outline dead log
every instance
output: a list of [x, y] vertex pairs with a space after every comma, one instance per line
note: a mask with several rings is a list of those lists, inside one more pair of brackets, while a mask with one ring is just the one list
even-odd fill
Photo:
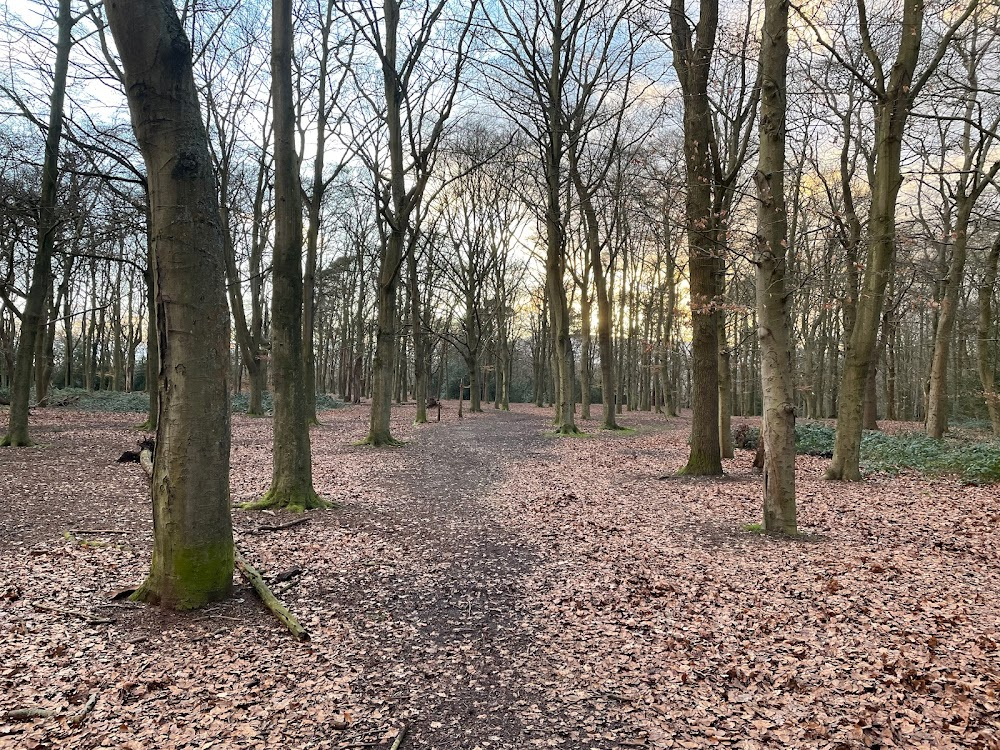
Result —
[[235, 563], [241, 574], [253, 588], [264, 604], [291, 633], [298, 641], [310, 641], [310, 636], [287, 607], [278, 600], [270, 590], [260, 573], [237, 551], [235, 555]]
[[57, 398], [46, 397], [45, 403], [39, 402], [38, 406], [62, 407], [76, 404], [80, 399], [80, 395], [65, 395]]
[[[50, 718], [64, 714], [62, 709], [48, 709], [37, 707], [26, 707], [8, 711], [5, 715], [5, 719], [9, 721], [27, 721], [39, 718]], [[97, 701], [97, 693], [90, 695], [86, 703], [77, 711], [67, 716], [71, 725], [78, 725], [94, 707]]]

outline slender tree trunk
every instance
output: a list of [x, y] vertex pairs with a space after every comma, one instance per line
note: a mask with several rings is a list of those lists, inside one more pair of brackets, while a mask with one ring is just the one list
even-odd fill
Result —
[[[591, 378], [592, 370], [591, 347], [591, 318], [592, 302], [586, 289], [581, 289], [580, 307], [581, 313], [581, 353], [582, 359], [580, 371], [581, 393], [581, 420], [591, 420]], [[584, 280], [584, 286], [590, 281], [585, 273]]]
[[146, 391], [149, 398], [149, 407], [146, 421], [136, 427], [137, 429], [153, 431], [158, 428], [159, 408], [159, 387], [158, 383], [160, 367], [159, 350], [158, 322], [156, 317], [158, 292], [157, 288], [156, 251], [152, 223], [152, 211], [147, 185], [145, 208], [145, 221], [147, 241], [147, 264], [143, 274], [147, 308], [146, 347]]
[[984, 273], [978, 291], [977, 346], [977, 367], [984, 398], [995, 438], [1000, 436], [1000, 394], [998, 394], [995, 361], [996, 348], [992, 334], [994, 323], [993, 319], [992, 302], [1000, 261], [1000, 234], [998, 234], [987, 256]]
[[56, 207], [62, 121], [73, 23], [70, 0], [58, 0], [56, 55], [45, 148], [38, 213], [38, 240], [31, 278], [23, 312], [10, 394], [10, 408], [7, 434], [0, 442], [0, 446], [23, 447], [33, 445], [28, 429], [28, 413], [36, 340], [44, 335], [45, 322], [44, 317], [46, 297], [51, 284], [51, 265], [57, 230]]
[[719, 364], [719, 385], [718, 390], [720, 451], [722, 458], [731, 458], [735, 456], [732, 438], [733, 386], [731, 370], [731, 352], [728, 346], [725, 315], [719, 311], [717, 315], [719, 344], [718, 356]]
[[947, 386], [948, 363], [960, 291], [965, 273], [968, 243], [968, 228], [974, 201], [962, 185], [956, 198], [956, 216], [952, 254], [938, 317], [931, 368], [926, 429], [928, 436], [937, 439], [943, 438], [948, 422]]
[[784, 185], [788, 41], [788, 0], [766, 0], [763, 26], [760, 65], [761, 96], [759, 129], [759, 160], [755, 178], [759, 200], [756, 269], [756, 290], [761, 360], [761, 379], [764, 402], [761, 441], [763, 447], [764, 527], [769, 532], [792, 536], [797, 534], [795, 490], [795, 439], [794, 374], [789, 296], [786, 288], [788, 232]]
[[147, 168], [156, 264], [157, 314], [161, 367], [159, 371], [160, 407], [152, 482], [154, 542], [149, 576], [133, 597], [172, 609], [190, 609], [225, 598], [231, 590], [234, 554], [230, 512], [229, 473], [230, 431], [228, 381], [229, 319], [225, 295], [224, 251], [215, 178], [191, 66], [191, 50], [171, 0], [110, 0], [104, 5], [122, 60], [133, 126]]
[[875, 130], [876, 152], [869, 223], [870, 246], [858, 297], [853, 328], [850, 333], [838, 391], [837, 428], [833, 459], [826, 472], [827, 479], [860, 481], [860, 446], [862, 438], [864, 390], [874, 352], [888, 278], [895, 251], [895, 215], [898, 192], [902, 181], [900, 163], [904, 129], [914, 93], [911, 86], [920, 51], [924, 9], [923, 0], [905, 0], [903, 8], [902, 33], [899, 52], [892, 68], [887, 87], [877, 103]]
[[427, 423], [427, 406], [429, 371], [426, 338], [423, 326], [423, 316], [419, 286], [416, 242], [412, 241], [410, 245], [407, 259], [410, 289], [410, 315], [414, 357], [414, 396], [416, 403], [415, 424]]
[[274, 130], [275, 195], [274, 244], [272, 258], [272, 356], [274, 367], [273, 408], [274, 414], [273, 465], [271, 486], [261, 499], [243, 507], [255, 509], [278, 507], [297, 511], [328, 506], [313, 489], [311, 450], [303, 368], [302, 317], [302, 210], [301, 187], [295, 150], [294, 97], [291, 72], [293, 52], [292, 0], [274, 0], [272, 7], [272, 36], [271, 63]]
[[397, 444], [390, 432], [391, 403], [392, 399], [397, 317], [396, 303], [400, 267], [403, 255], [405, 224], [405, 199], [406, 193], [401, 110], [403, 95], [397, 73], [397, 39], [399, 23], [399, 6], [396, 0], [383, 0], [385, 36], [382, 66], [387, 109], [386, 114], [390, 166], [389, 231], [385, 240], [378, 277], [377, 298], [377, 328], [375, 354], [372, 366], [372, 401], [369, 430], [365, 443], [377, 446]]

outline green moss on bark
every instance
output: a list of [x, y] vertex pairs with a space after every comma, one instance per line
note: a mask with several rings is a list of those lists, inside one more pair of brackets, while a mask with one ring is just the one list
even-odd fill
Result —
[[183, 548], [174, 548], [169, 551], [169, 560], [164, 560], [165, 553], [154, 552], [149, 576], [135, 593], [131, 596], [131, 600], [155, 604], [174, 610], [191, 610], [225, 599], [231, 592], [235, 553], [232, 541]]
[[692, 450], [689, 460], [685, 466], [677, 472], [679, 475], [690, 476], [720, 476], [724, 473], [719, 459], [707, 454]]

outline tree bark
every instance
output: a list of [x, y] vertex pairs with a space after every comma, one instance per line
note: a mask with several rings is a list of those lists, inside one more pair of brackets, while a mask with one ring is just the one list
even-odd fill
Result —
[[294, 94], [291, 71], [293, 52], [292, 0], [275, 0], [272, 6], [272, 42], [271, 57], [274, 130], [275, 187], [274, 247], [272, 257], [272, 339], [274, 422], [272, 485], [261, 499], [243, 506], [249, 509], [278, 507], [298, 511], [329, 506], [315, 492], [312, 482], [311, 449], [303, 367], [302, 320], [302, 210], [301, 185], [294, 143]]
[[686, 205], [692, 326], [692, 425], [689, 460], [680, 473], [695, 475], [722, 475], [719, 428], [719, 347], [717, 315], [719, 254], [712, 241], [715, 236], [712, 206], [712, 185], [713, 173], [710, 149], [713, 128], [708, 88], [712, 55], [718, 22], [718, 0], [701, 0], [696, 40], [691, 37], [684, 0], [671, 0], [670, 16], [674, 66], [681, 84], [684, 102], [683, 124], [687, 190]]
[[[923, 0], [903, 0], [901, 35], [896, 59], [886, 81], [879, 64], [873, 91], [876, 95], [875, 140], [875, 162], [871, 177], [872, 200], [869, 221], [870, 246], [857, 301], [853, 328], [850, 332], [838, 392], [837, 427], [833, 458], [826, 472], [826, 479], [852, 481], [860, 480], [860, 447], [862, 439], [864, 390], [872, 361], [885, 297], [885, 291], [895, 252], [895, 216], [898, 193], [902, 180], [900, 166], [903, 136], [909, 112], [916, 97], [943, 56], [945, 49], [957, 31], [978, 5], [978, 0], [970, 0], [939, 41], [937, 50], [918, 81], [914, 82], [915, 71], [920, 58], [925, 6]], [[865, 51], [873, 59], [876, 53]]]
[[1000, 235], [997, 235], [987, 257], [983, 277], [978, 289], [977, 350], [977, 368], [994, 436], [1000, 437], [1000, 394], [997, 390], [995, 359], [996, 348], [992, 334], [993, 322], [992, 302], [998, 274], [998, 264], [1000, 264]]
[[763, 415], [760, 441], [763, 447], [764, 528], [770, 533], [792, 536], [797, 535], [795, 484], [795, 440], [794, 373], [789, 293], [786, 289], [788, 230], [784, 185], [788, 43], [788, 0], [766, 0], [763, 24], [760, 63], [761, 98], [759, 128], [759, 158], [755, 179], [759, 200], [758, 215], [756, 271], [756, 292], [761, 360], [761, 380], [763, 396]]
[[227, 597], [231, 588], [234, 559], [229, 486], [230, 429], [228, 380], [229, 318], [226, 302], [223, 242], [216, 185], [192, 70], [191, 49], [171, 0], [108, 0], [104, 6], [121, 56], [133, 126], [147, 168], [156, 264], [157, 313], [160, 359], [157, 449], [152, 478], [154, 541], [150, 574], [133, 598], [173, 609], [191, 609]]
[[57, 227], [55, 211], [59, 178], [59, 162], [65, 94], [73, 23], [70, 0], [58, 0], [56, 55], [45, 148], [38, 214], [38, 241], [29, 288], [22, 317], [10, 395], [10, 408], [7, 434], [0, 442], [0, 446], [24, 447], [33, 445], [28, 429], [28, 413], [33, 366], [37, 339], [44, 336], [46, 299], [51, 285], [52, 271], [51, 267]]

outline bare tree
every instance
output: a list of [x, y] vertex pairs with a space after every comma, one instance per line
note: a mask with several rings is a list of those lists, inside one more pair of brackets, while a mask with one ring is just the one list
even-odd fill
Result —
[[229, 472], [230, 429], [228, 381], [229, 323], [226, 304], [224, 250], [214, 172], [192, 72], [191, 49], [171, 0], [108, 0], [105, 10], [120, 54], [135, 134], [148, 169], [153, 239], [156, 254], [158, 327], [161, 361], [159, 376], [160, 414], [152, 479], [154, 546], [149, 576], [133, 597], [172, 609], [191, 609], [226, 597], [231, 590], [234, 554], [230, 509]]
[[761, 90], [758, 167], [755, 176], [759, 199], [758, 213], [756, 267], [756, 288], [758, 327], [761, 349], [761, 374], [763, 397], [763, 417], [760, 438], [764, 446], [763, 486], [764, 490], [764, 526], [768, 532], [792, 536], [797, 533], [795, 496], [795, 421], [793, 347], [787, 274], [788, 227], [784, 183], [785, 161], [789, 0], [767, 0], [761, 36], [760, 76]]
[[293, 31], [292, 0], [274, 0], [272, 7], [272, 28], [271, 57], [275, 166], [275, 228], [272, 267], [273, 290], [271, 347], [274, 375], [274, 423], [272, 485], [261, 499], [244, 506], [253, 509], [277, 507], [300, 511], [329, 506], [315, 492], [312, 481], [312, 462], [307, 401], [305, 391], [302, 318], [303, 300], [302, 265], [302, 202], [299, 163], [295, 151], [295, 94], [292, 83]]

